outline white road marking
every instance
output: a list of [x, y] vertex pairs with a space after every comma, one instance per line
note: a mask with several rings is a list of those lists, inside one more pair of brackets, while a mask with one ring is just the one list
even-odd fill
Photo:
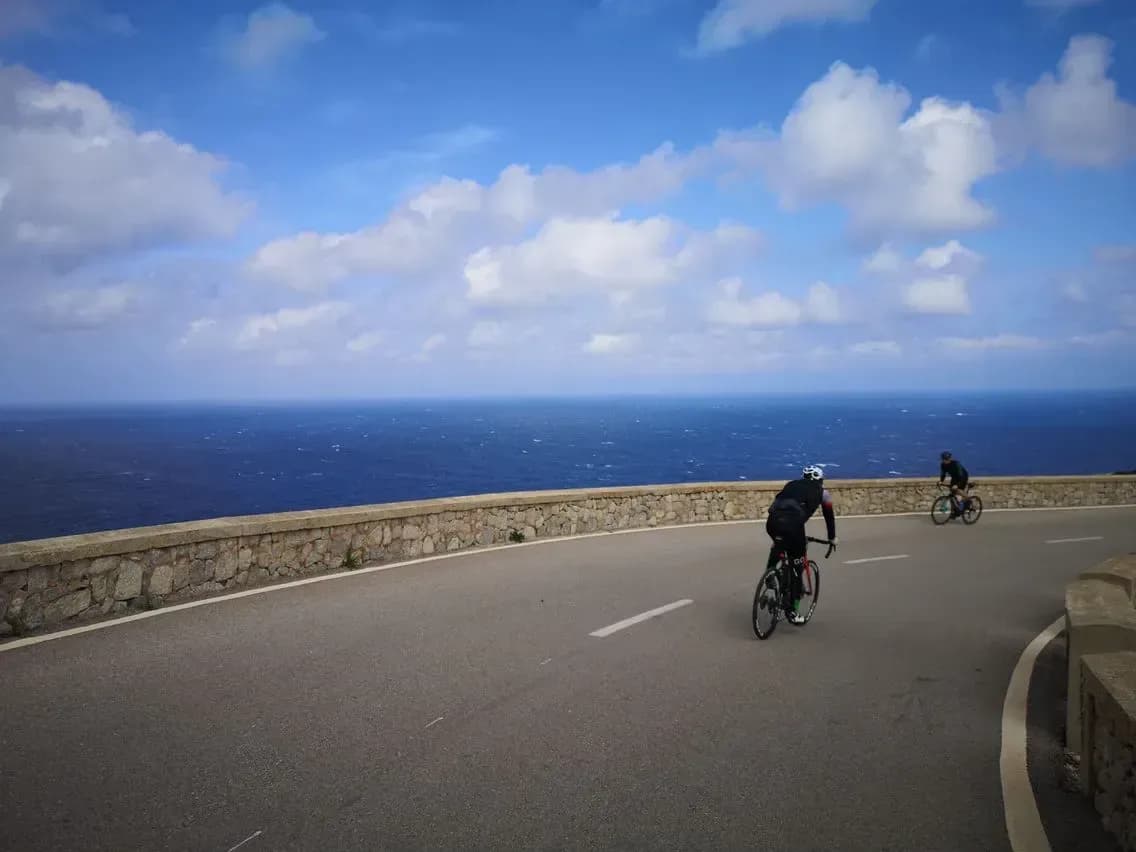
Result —
[[552, 661], [552, 658], [547, 658], [540, 663], [540, 666], [543, 666]]
[[1013, 671], [1007, 691], [1003, 708], [1001, 736], [1000, 770], [1006, 826], [1013, 852], [1052, 852], [1040, 818], [1027, 767], [1027, 706], [1030, 681], [1036, 659], [1043, 649], [1063, 631], [1065, 619], [1063, 615], [1033, 639], [1022, 653]]
[[903, 559], [910, 558], [908, 554], [901, 554], [897, 555], [892, 555], [848, 560], [844, 563], [850, 565], [882, 561], [898, 560]]
[[1104, 536], [1087, 536], [1085, 537], [1068, 538], [1048, 540], [1047, 539], [1046, 544], [1053, 544], [1070, 543], [1102, 540]]
[[647, 620], [693, 603], [692, 599], [683, 599], [639, 614], [592, 632], [590, 636], [602, 638], [609, 636], [616, 632]]
[[[764, 519], [745, 519], [741, 520], [702, 522], [579, 534], [511, 544], [505, 544], [416, 558], [393, 563], [369, 566], [352, 571], [339, 571], [282, 583], [277, 583], [169, 606], [48, 633], [0, 642], [0, 653], [85, 633], [123, 625], [140, 620], [169, 615], [196, 607], [212, 605], [251, 596], [270, 593], [312, 584], [457, 558], [474, 557], [496, 551], [571, 543], [578, 540], [620, 535], [668, 532], [719, 526], [755, 525], [764, 523]], [[1136, 504], [1115, 504], [1099, 506], [1054, 507], [986, 509], [985, 513], [996, 512], [1097, 511], [1104, 509], [1134, 509]], [[869, 520], [917, 516], [924, 516], [926, 512], [902, 512], [867, 515], [841, 515], [842, 520]]]
[[434, 720], [425, 726], [423, 730], [428, 729], [444, 719], [444, 717], [439, 717]]
[[243, 846], [250, 841], [262, 834], [262, 830], [258, 830], [247, 838], [231, 848], [228, 852], [233, 852]]

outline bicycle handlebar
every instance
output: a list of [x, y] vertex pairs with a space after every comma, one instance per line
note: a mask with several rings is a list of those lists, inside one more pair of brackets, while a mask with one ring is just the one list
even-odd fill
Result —
[[830, 557], [832, 553], [836, 548], [836, 546], [831, 540], [815, 538], [810, 536], [806, 536], [806, 541], [814, 543], [828, 545], [828, 550], [825, 556], [826, 559]]

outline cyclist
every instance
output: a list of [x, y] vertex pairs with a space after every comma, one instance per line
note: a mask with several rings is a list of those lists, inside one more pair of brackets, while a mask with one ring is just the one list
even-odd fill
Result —
[[952, 455], [951, 451], [943, 451], [941, 455], [940, 474], [939, 484], [941, 485], [946, 477], [950, 476], [950, 488], [952, 499], [952, 517], [958, 516], [964, 512], [969, 502], [965, 494], [969, 481], [969, 474], [966, 468], [956, 459]]
[[823, 485], [824, 472], [819, 466], [809, 465], [802, 470], [801, 478], [788, 482], [777, 495], [769, 509], [766, 530], [773, 542], [767, 566], [772, 567], [776, 561], [778, 552], [783, 549], [793, 568], [792, 577], [791, 602], [793, 611], [788, 617], [792, 623], [798, 620], [797, 610], [803, 593], [801, 575], [807, 556], [806, 523], [819, 507], [823, 510], [830, 547], [835, 548], [837, 542], [832, 497]]

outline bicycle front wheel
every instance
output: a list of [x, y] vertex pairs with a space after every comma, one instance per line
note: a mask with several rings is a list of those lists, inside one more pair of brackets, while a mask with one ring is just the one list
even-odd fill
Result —
[[780, 608], [781, 594], [780, 583], [775, 570], [768, 570], [762, 575], [755, 592], [752, 611], [752, 622], [754, 632], [758, 639], [764, 640], [772, 634], [776, 626]]
[[963, 522], [969, 525], [973, 524], [978, 520], [982, 513], [982, 502], [980, 498], [976, 496], [968, 497], [968, 504], [963, 514]]
[[811, 618], [816, 608], [819, 597], [820, 585], [820, 574], [818, 565], [815, 561], [809, 560], [801, 571], [801, 580], [802, 594], [797, 612], [798, 619], [795, 623], [799, 626], [806, 624]]
[[936, 498], [932, 504], [931, 515], [934, 525], [942, 525], [946, 523], [951, 519], [952, 513], [952, 507], [950, 497], [945, 494]]

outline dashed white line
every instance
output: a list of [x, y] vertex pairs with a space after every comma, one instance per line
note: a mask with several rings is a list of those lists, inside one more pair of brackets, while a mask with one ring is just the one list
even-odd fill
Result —
[[1001, 731], [1000, 771], [1007, 832], [1013, 852], [1050, 852], [1051, 848], [1039, 814], [1027, 767], [1027, 706], [1030, 681], [1036, 659], [1046, 646], [1064, 630], [1065, 620], [1062, 616], [1031, 641], [1022, 653], [1012, 673], [1004, 702]]
[[425, 726], [423, 730], [428, 729], [444, 719], [444, 717], [439, 717], [434, 720]]
[[848, 560], [844, 563], [850, 565], [882, 561], [898, 560], [903, 559], [910, 558], [908, 554], [899, 554], [897, 555], [891, 555], [875, 557], [864, 558], [852, 560]]
[[258, 830], [236, 845], [232, 847], [227, 852], [233, 852], [243, 846], [263, 833], [262, 830]]
[[692, 599], [683, 599], [639, 614], [592, 632], [590, 636], [602, 638], [609, 636], [614, 633], [657, 616], [694, 603]]
[[1102, 540], [1104, 536], [1084, 536], [1086, 537], [1066, 538], [1060, 539], [1046, 540], [1045, 544], [1054, 544], [1071, 543]]
[[552, 658], [548, 658], [544, 660], [538, 665], [543, 666], [552, 661]]

